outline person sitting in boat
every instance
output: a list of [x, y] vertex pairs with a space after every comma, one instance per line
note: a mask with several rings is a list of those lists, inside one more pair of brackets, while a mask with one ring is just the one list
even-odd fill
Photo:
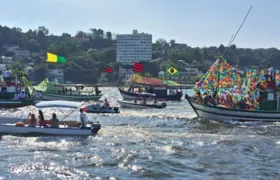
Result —
[[38, 118], [39, 122], [39, 126], [45, 126], [45, 121], [43, 113], [40, 109], [38, 112], [39, 114]]
[[80, 118], [81, 124], [80, 128], [85, 128], [86, 127], [86, 123], [89, 122], [89, 121], [85, 113], [83, 113], [83, 109], [81, 107], [80, 110]]
[[104, 106], [107, 108], [111, 107], [110, 106], [106, 98], [105, 97], [105, 101]]
[[36, 117], [34, 113], [31, 114], [30, 112], [29, 115], [27, 119], [27, 123], [29, 126], [30, 127], [35, 127], [37, 122], [37, 121]]
[[18, 100], [19, 98], [19, 94], [16, 92], [14, 95], [13, 101], [14, 100]]
[[154, 104], [157, 105], [157, 99], [154, 99]]
[[200, 104], [204, 101], [203, 100], [201, 96], [201, 94], [198, 90], [196, 93], [197, 102]]
[[19, 99], [25, 99], [26, 97], [26, 95], [24, 91], [20, 91], [22, 92], [19, 94]]
[[140, 103], [145, 105], [146, 103], [146, 98], [144, 98], [142, 103]]
[[51, 127], [58, 128], [59, 126], [59, 120], [57, 118], [56, 113], [53, 113], [52, 116], [51, 123]]

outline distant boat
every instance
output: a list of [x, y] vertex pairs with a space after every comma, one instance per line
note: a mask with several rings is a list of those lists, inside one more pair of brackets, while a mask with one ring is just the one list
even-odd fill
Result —
[[149, 109], [153, 108], [157, 109], [161, 109], [166, 107], [166, 103], [156, 104], [148, 104], [136, 103], [132, 102], [120, 101], [118, 99], [118, 103], [122, 106], [121, 107], [125, 108], [129, 108], [144, 109]]
[[72, 89], [71, 85], [67, 85], [54, 83], [49, 82], [48, 79], [43, 80], [39, 85], [33, 87], [37, 91], [41, 91], [42, 93], [42, 100], [59, 100], [78, 101], [97, 101], [104, 95], [102, 95], [100, 90], [96, 87], [95, 92], [95, 94], [92, 93], [94, 92], [86, 93], [81, 92], [84, 88], [85, 87], [81, 85], [74, 87], [77, 89], [75, 90]]

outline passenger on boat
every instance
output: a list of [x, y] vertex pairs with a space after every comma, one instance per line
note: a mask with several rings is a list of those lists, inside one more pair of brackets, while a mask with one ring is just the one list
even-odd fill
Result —
[[59, 126], [59, 120], [57, 118], [56, 113], [53, 113], [52, 116], [51, 123], [52, 121], [51, 127], [58, 128]]
[[100, 92], [97, 86], [95, 86], [95, 95], [99, 96], [98, 95], [102, 92], [101, 91]]
[[273, 81], [274, 81], [275, 77], [274, 69], [270, 63], [268, 66], [268, 74], [267, 72], [268, 76], [268, 79], [266, 80]]
[[19, 94], [19, 99], [25, 99], [26, 97], [26, 95], [24, 91], [20, 91], [22, 92]]
[[16, 92], [14, 95], [13, 101], [14, 100], [18, 100], [19, 98], [19, 94]]
[[137, 101], [138, 100], [134, 99], [134, 103], [137, 104]]
[[104, 106], [107, 108], [111, 107], [110, 106], [106, 98], [105, 97], [105, 101]]
[[145, 105], [146, 103], [146, 98], [144, 98], [142, 103], [140, 103]]
[[197, 100], [197, 101], [200, 105], [203, 101], [203, 97], [202, 99], [201, 94], [198, 90], [196, 94]]
[[157, 100], [155, 98], [154, 100], [154, 104], [156, 105], [157, 104]]
[[39, 114], [38, 118], [39, 122], [39, 126], [45, 126], [45, 121], [43, 113], [40, 109], [38, 112]]
[[27, 120], [27, 124], [28, 122], [29, 127], [35, 127], [37, 122], [37, 120], [34, 113], [31, 114], [30, 112]]
[[81, 107], [80, 110], [80, 118], [81, 124], [80, 128], [85, 128], [86, 127], [86, 123], [89, 122], [87, 117], [85, 113], [83, 113], [83, 109]]

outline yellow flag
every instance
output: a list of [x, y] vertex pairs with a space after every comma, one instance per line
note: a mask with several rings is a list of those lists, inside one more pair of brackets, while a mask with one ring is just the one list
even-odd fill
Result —
[[57, 62], [57, 55], [51, 53], [47, 53], [47, 62]]

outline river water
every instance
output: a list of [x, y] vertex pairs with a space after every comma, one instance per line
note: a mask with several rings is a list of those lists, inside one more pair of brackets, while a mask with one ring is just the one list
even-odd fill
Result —
[[[111, 179], [177, 179], [203, 179], [207, 180], [242, 179], [269, 179], [273, 180], [280, 179], [280, 123], [220, 123], [208, 120], [198, 120], [186, 100], [180, 102], [167, 102], [167, 108], [159, 110], [129, 110], [121, 109], [121, 114], [99, 115], [88, 115], [89, 119], [101, 122], [102, 128], [97, 136], [85, 138], [77, 137], [25, 137], [3, 136], [0, 142], [0, 179]], [[104, 88], [103, 92], [111, 105], [118, 105], [116, 100], [122, 98], [116, 88]], [[33, 107], [26, 107], [17, 110], [1, 112], [3, 114], [10, 114], [17, 116], [25, 115], [30, 111], [37, 110]], [[45, 114], [51, 114], [54, 110], [44, 111]], [[79, 116], [77, 112], [74, 116]]]

